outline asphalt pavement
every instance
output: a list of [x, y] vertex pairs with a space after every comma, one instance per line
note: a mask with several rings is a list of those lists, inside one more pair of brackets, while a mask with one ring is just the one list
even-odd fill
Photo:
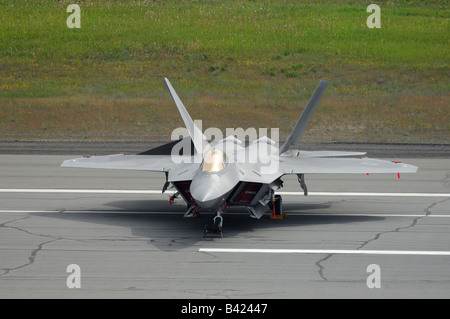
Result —
[[281, 190], [286, 218], [282, 220], [272, 220], [265, 216], [258, 220], [250, 219], [245, 209], [234, 208], [224, 215], [224, 238], [202, 238], [202, 230], [214, 214], [202, 211], [197, 219], [183, 219], [185, 205], [180, 201], [168, 204], [168, 195], [160, 192], [164, 182], [164, 174], [143, 172], [66, 169], [58, 167], [62, 161], [79, 155], [0, 155], [0, 298], [257, 298], [291, 299], [296, 298], [450, 298], [450, 160], [443, 158], [393, 158], [420, 167], [417, 174], [402, 174], [400, 179], [391, 174], [369, 175], [307, 175], [306, 180], [310, 195], [304, 196], [295, 178], [287, 177]]

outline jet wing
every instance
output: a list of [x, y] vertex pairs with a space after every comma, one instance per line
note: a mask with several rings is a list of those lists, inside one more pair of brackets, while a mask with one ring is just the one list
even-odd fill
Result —
[[417, 167], [412, 165], [396, 162], [366, 158], [318, 158], [296, 157], [280, 157], [280, 170], [285, 174], [292, 174], [335, 173], [413, 173], [417, 172]]
[[310, 158], [327, 157], [336, 157], [355, 156], [363, 156], [367, 153], [365, 152], [357, 152], [337, 151], [300, 151], [299, 156], [300, 157]]
[[96, 156], [72, 159], [64, 161], [60, 167], [80, 168], [111, 169], [130, 170], [153, 171], [168, 172], [171, 170], [176, 168], [179, 164], [174, 163], [170, 155], [136, 155], [114, 154], [116, 155]]
[[296, 157], [294, 156], [303, 157], [310, 157], [314, 158], [323, 157], [338, 157], [359, 156], [363, 156], [367, 153], [365, 152], [360, 152], [338, 151], [315, 151], [293, 150], [289, 150], [286, 152], [282, 154], [284, 155], [279, 155], [282, 157], [280, 158], [289, 157]]
[[269, 170], [265, 173], [265, 167], [261, 166], [257, 164], [249, 165], [251, 164], [244, 164], [239, 169], [240, 174], [239, 177], [240, 181], [245, 182], [269, 184], [283, 175], [282, 171], [278, 169]]

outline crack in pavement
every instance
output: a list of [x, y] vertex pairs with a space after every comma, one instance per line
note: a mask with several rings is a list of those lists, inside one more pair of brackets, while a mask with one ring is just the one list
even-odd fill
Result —
[[[383, 235], [390, 233], [394, 233], [403, 230], [415, 227], [420, 220], [429, 216], [432, 214], [431, 210], [436, 206], [450, 200], [450, 198], [446, 198], [446, 199], [431, 203], [429, 206], [424, 209], [425, 215], [414, 218], [410, 224], [406, 226], [398, 227], [393, 230], [390, 230], [377, 233], [373, 238], [366, 241], [358, 247], [357, 246], [356, 250], [360, 250], [369, 244], [379, 239]], [[318, 271], [320, 277], [325, 281], [329, 281], [327, 277], [324, 274], [325, 267], [321, 264], [330, 259], [335, 254], [329, 254], [315, 263], [315, 265], [319, 268]]]
[[61, 238], [55, 238], [53, 239], [39, 244], [37, 248], [33, 250], [28, 258], [29, 260], [28, 262], [19, 266], [12, 268], [4, 268], [0, 269], [4, 272], [1, 275], [0, 273], [0, 277], [5, 275], [11, 272], [12, 271], [20, 269], [30, 265], [33, 264], [37, 255], [42, 249], [44, 246], [45, 245], [51, 243], [60, 239]]
[[450, 200], [450, 198], [446, 198], [446, 199], [435, 202], [434, 202], [424, 209], [424, 211], [425, 215], [416, 217], [412, 219], [411, 223], [409, 225], [398, 227], [393, 230], [390, 230], [377, 233], [374, 238], [370, 239], [366, 241], [360, 246], [355, 249], [359, 250], [363, 248], [369, 244], [377, 240], [383, 235], [390, 233], [395, 233], [405, 229], [414, 228], [420, 220], [427, 217], [431, 215], [431, 209], [435, 207], [435, 206], [447, 201]]
[[11, 268], [1, 268], [0, 270], [4, 272], [0, 274], [0, 277], [5, 275], [13, 271], [30, 265], [34, 263], [37, 253], [42, 250], [43, 246], [47, 244], [55, 241], [61, 239], [50, 236], [41, 234], [36, 234], [16, 226], [8, 225], [9, 224], [25, 220], [32, 216], [28, 215], [27, 216], [8, 221], [0, 224], [0, 228], [7, 228], [17, 230], [25, 233], [31, 235], [48, 238], [52, 239], [47, 241], [40, 243], [36, 249], [32, 250], [30, 255], [28, 258], [28, 262], [19, 266]]
[[[38, 244], [37, 248], [32, 250], [28, 258], [28, 262], [25, 263], [16, 267], [10, 268], [0, 268], [0, 270], [4, 273], [0, 273], [0, 277], [6, 275], [12, 271], [20, 269], [33, 264], [35, 260], [38, 253], [42, 250], [45, 245], [49, 244], [58, 240], [64, 239], [69, 240], [74, 240], [74, 239], [65, 238], [61, 237], [57, 237], [43, 234], [39, 234], [31, 232], [25, 229], [18, 227], [19, 226], [7, 225], [9, 224], [25, 220], [30, 218], [33, 216], [27, 215], [27, 216], [8, 221], [0, 224], [0, 228], [7, 228], [16, 230], [22, 232], [26, 233], [26, 234], [51, 239]], [[64, 211], [59, 211], [62, 212]]]
[[318, 272], [320, 276], [324, 281], [328, 281], [328, 280], [325, 276], [323, 272], [325, 268], [322, 264], [324, 262], [329, 259], [334, 255], [332, 254], [328, 254], [327, 256], [321, 259], [314, 264], [318, 267], [320, 267], [319, 268]]

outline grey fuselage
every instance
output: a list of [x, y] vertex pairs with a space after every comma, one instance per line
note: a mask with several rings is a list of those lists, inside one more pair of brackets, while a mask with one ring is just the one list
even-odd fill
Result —
[[[257, 141], [245, 148], [239, 146], [240, 140], [232, 139], [217, 144], [205, 155], [201, 164], [195, 168], [192, 179], [182, 180], [170, 180], [189, 206], [215, 211], [221, 211], [227, 207], [234, 206], [246, 206], [257, 217], [268, 209], [266, 205], [273, 194], [271, 183], [283, 174], [276, 167], [269, 174], [264, 169], [271, 160], [273, 155], [278, 153], [278, 149], [272, 146], [267, 140]], [[254, 207], [258, 207], [255, 214]]]

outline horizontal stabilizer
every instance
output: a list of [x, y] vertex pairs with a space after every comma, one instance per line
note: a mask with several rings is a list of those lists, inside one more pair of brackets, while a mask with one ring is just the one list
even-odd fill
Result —
[[[184, 155], [189, 155], [193, 156], [195, 154], [195, 150], [194, 146], [190, 137], [186, 137], [186, 138], [170, 142], [141, 153], [137, 154], [138, 155], [173, 155], [172, 151], [173, 147], [179, 143], [184, 143], [184, 147], [189, 145], [185, 143], [189, 143], [190, 143], [190, 147], [185, 147], [181, 148], [181, 152], [177, 155], [183, 156]], [[190, 150], [190, 154], [186, 154], [182, 151], [187, 151]]]

